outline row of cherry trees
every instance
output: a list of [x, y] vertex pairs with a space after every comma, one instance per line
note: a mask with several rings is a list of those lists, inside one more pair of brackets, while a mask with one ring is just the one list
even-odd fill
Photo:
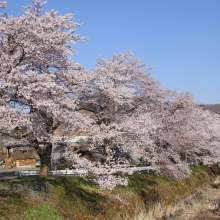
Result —
[[[76, 128], [81, 128], [87, 132], [90, 140], [90, 149], [96, 148], [101, 149], [105, 159], [102, 164], [94, 164], [74, 153], [71, 148], [67, 148], [65, 155], [67, 159], [81, 167], [85, 167], [97, 176], [97, 183], [104, 188], [119, 184], [126, 184], [128, 180], [112, 175], [117, 167], [130, 166], [125, 157], [116, 156], [117, 152], [134, 155], [152, 164], [157, 172], [164, 173], [177, 177], [183, 177], [189, 169], [183, 158], [187, 155], [193, 156], [196, 160], [206, 164], [219, 162], [219, 138], [220, 121], [218, 116], [213, 113], [204, 110], [195, 102], [193, 97], [189, 92], [178, 94], [174, 91], [162, 87], [149, 73], [150, 69], [140, 60], [133, 57], [132, 52], [128, 51], [113, 55], [110, 59], [98, 58], [94, 69], [90, 71], [84, 69], [82, 65], [72, 61], [71, 56], [75, 51], [72, 45], [78, 42], [82, 42], [86, 39], [75, 33], [75, 28], [82, 24], [74, 21], [72, 13], [60, 17], [55, 11], [43, 12], [43, 5], [46, 3], [39, 0], [32, 0], [32, 5], [24, 6], [24, 15], [16, 17], [5, 14], [0, 17], [0, 125], [1, 132], [6, 132], [14, 128], [22, 130], [23, 135], [36, 149], [41, 159], [41, 177], [48, 176], [52, 145], [54, 141], [54, 131], [62, 125], [64, 135]], [[40, 148], [39, 141], [45, 140], [45, 146]]]
[[[218, 115], [204, 110], [194, 101], [194, 97], [188, 92], [178, 94], [174, 91], [162, 88], [147, 71], [149, 71], [141, 61], [133, 57], [131, 52], [125, 52], [113, 56], [108, 60], [99, 58], [96, 64], [97, 67], [90, 73], [90, 78], [82, 89], [84, 91], [80, 94], [78, 109], [84, 109], [90, 116], [90, 120], [86, 123], [89, 127], [88, 131], [92, 147], [96, 148], [101, 147], [106, 158], [104, 164], [99, 164], [99, 169], [88, 161], [85, 167], [89, 167], [90, 172], [100, 176], [99, 183], [103, 186], [111, 186], [113, 175], [107, 175], [103, 176], [103, 173], [111, 174], [117, 171], [117, 167], [129, 166], [129, 162], [119, 160], [115, 160], [116, 148], [121, 152], [125, 152], [143, 159], [141, 161], [150, 162], [156, 171], [160, 173], [165, 173], [178, 178], [183, 178], [190, 170], [187, 163], [187, 157], [193, 158], [196, 163], [202, 163], [206, 165], [219, 162], [220, 156], [219, 146], [220, 142], [220, 120]], [[70, 147], [65, 154], [66, 158], [80, 165], [80, 157], [73, 153]], [[122, 184], [122, 179], [116, 177], [115, 182]], [[128, 179], [123, 179], [125, 185]]]

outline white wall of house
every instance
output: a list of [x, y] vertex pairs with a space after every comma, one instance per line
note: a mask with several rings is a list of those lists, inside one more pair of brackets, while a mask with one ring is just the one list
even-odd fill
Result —
[[53, 145], [51, 156], [51, 165], [52, 169], [60, 164], [60, 160], [62, 156], [62, 153], [65, 147], [58, 143], [64, 142], [67, 146], [76, 146], [83, 145], [80, 143], [84, 143], [88, 141], [88, 136], [74, 136], [72, 137], [56, 137], [55, 139], [57, 143]]

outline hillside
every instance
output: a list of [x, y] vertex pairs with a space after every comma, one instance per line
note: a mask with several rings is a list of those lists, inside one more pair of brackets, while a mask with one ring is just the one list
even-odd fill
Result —
[[220, 104], [209, 104], [211, 105], [206, 104], [201, 106], [203, 107], [203, 109], [212, 111], [213, 112], [217, 114], [220, 114]]
[[[129, 185], [126, 187], [116, 187], [112, 192], [100, 190], [96, 185], [79, 177], [51, 177], [47, 179], [29, 178], [9, 180], [0, 182], [0, 219], [17, 220], [41, 219], [66, 220], [118, 220], [167, 219], [170, 214], [174, 215], [177, 220], [182, 219], [176, 217], [184, 215], [183, 209], [177, 210], [173, 208], [168, 210], [166, 207], [172, 205], [194, 193], [200, 188], [211, 185], [213, 178], [213, 173], [209, 170], [203, 167], [194, 167], [191, 177], [179, 181], [160, 175], [153, 173], [141, 174], [134, 174], [129, 177]], [[152, 213], [154, 217], [149, 217], [150, 210], [157, 208], [160, 207], [157, 213]], [[216, 203], [220, 200], [219, 196], [215, 200]]]

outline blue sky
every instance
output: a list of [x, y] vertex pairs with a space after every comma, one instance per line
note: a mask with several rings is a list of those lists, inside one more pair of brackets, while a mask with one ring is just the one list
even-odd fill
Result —
[[[94, 68], [96, 59], [100, 55], [106, 58], [110, 58], [112, 54], [121, 52], [127, 50], [132, 50], [135, 56], [146, 62], [149, 67], [154, 65], [154, 69], [150, 72], [162, 86], [175, 90], [178, 92], [189, 91], [195, 96], [195, 100], [200, 103], [213, 104], [220, 103], [220, 0], [48, 0], [45, 6], [45, 11], [54, 9], [61, 14], [72, 13], [76, 14], [75, 20], [81, 20], [84, 24], [79, 28], [75, 32], [90, 39], [74, 46], [79, 53], [72, 58], [79, 62], [89, 69]], [[7, 0], [7, 9], [0, 9], [0, 13], [5, 12], [11, 15], [18, 16], [22, 14], [23, 10], [20, 6], [29, 4], [31, 0]]]

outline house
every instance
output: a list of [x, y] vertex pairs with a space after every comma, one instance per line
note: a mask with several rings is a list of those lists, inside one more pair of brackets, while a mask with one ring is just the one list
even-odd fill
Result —
[[5, 161], [5, 166], [3, 167], [7, 168], [18, 167], [27, 166], [36, 167], [36, 163], [39, 159], [38, 155], [37, 155], [34, 153], [25, 152], [25, 153], [20, 152], [16, 152], [10, 155], [4, 154], [4, 153], [0, 155], [0, 161]]
[[36, 163], [39, 159], [39, 158], [38, 154], [34, 151], [29, 151], [29, 142], [28, 142], [24, 139], [16, 139], [12, 137], [6, 136], [1, 136], [0, 139], [0, 143], [2, 150], [0, 154], [0, 161], [4, 161], [4, 167], [7, 168], [18, 167], [25, 166], [29, 166], [36, 167]]

